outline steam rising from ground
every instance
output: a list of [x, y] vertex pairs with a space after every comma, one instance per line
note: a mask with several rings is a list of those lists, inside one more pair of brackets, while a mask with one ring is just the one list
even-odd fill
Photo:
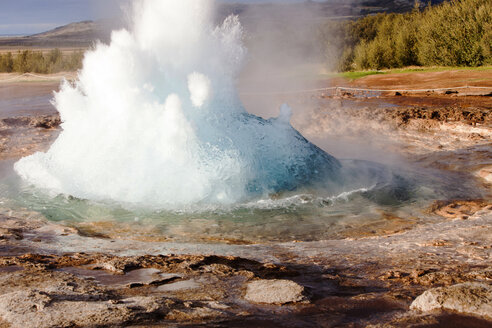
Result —
[[242, 43], [243, 30], [236, 16], [229, 16], [219, 28], [210, 24], [212, 4], [208, 1], [180, 0], [143, 0], [135, 3], [132, 29], [113, 32], [110, 45], [100, 44], [86, 55], [84, 66], [75, 85], [65, 82], [55, 97], [55, 104], [61, 116], [63, 130], [48, 152], [35, 154], [20, 160], [15, 166], [16, 173], [35, 186], [82, 198], [136, 203], [166, 208], [181, 208], [194, 204], [229, 204], [284, 190], [293, 190], [301, 186], [321, 183], [328, 188], [339, 183], [341, 166], [337, 160], [304, 139], [289, 123], [291, 112], [289, 106], [283, 106], [278, 118], [267, 120], [248, 114], [240, 103], [235, 87], [235, 81], [242, 67], [246, 53]]

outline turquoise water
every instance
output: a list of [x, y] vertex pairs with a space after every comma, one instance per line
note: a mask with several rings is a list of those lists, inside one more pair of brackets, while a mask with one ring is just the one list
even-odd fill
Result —
[[[271, 242], [301, 240], [305, 241], [341, 238], [354, 229], [364, 233], [364, 229], [371, 229], [371, 224], [384, 223], [384, 214], [390, 214], [412, 222], [417, 217], [425, 219], [424, 209], [435, 199], [467, 198], [475, 195], [477, 189], [458, 180], [454, 175], [441, 172], [416, 170], [400, 170], [362, 161], [341, 161], [344, 168], [349, 171], [357, 167], [362, 171], [366, 178], [347, 186], [347, 190], [333, 194], [314, 188], [279, 193], [247, 202], [228, 206], [198, 206], [181, 211], [143, 208], [135, 204], [124, 204], [112, 202], [84, 200], [61, 194], [55, 194], [32, 187], [21, 180], [12, 170], [12, 162], [3, 162], [0, 184], [0, 194], [3, 206], [14, 209], [23, 208], [42, 213], [47, 219], [78, 227], [82, 232], [99, 236], [190, 242]], [[375, 168], [378, 173], [371, 177], [369, 172]]]

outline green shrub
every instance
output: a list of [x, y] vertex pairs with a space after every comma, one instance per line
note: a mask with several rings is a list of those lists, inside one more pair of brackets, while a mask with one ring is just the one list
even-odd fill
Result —
[[422, 65], [437, 65], [441, 64], [447, 66], [479, 66], [484, 64], [487, 55], [483, 45], [484, 39], [488, 37], [485, 32], [492, 22], [492, 2], [484, 0], [468, 0], [464, 1], [452, 1], [427, 10], [423, 13], [417, 38], [418, 42], [418, 54], [419, 60]]
[[26, 73], [28, 72], [45, 74], [56, 73], [63, 71], [73, 71], [81, 68], [84, 55], [82, 51], [76, 51], [66, 55], [59, 49], [54, 49], [45, 54], [39, 51], [23, 50], [14, 55], [10, 52], [3, 55], [0, 54], [0, 72], [11, 72]]
[[9, 52], [7, 53], [2, 55], [1, 53], [0, 56], [0, 72], [5, 72], [9, 73], [13, 71], [14, 67], [14, 60], [12, 55], [13, 54]]
[[340, 70], [395, 68], [414, 65], [421, 66], [480, 66], [492, 63], [492, 0], [452, 0], [435, 6], [430, 6], [421, 11], [417, 5], [412, 12], [401, 14], [381, 14], [365, 17], [355, 21], [340, 23], [345, 26], [345, 30], [339, 28], [338, 33], [342, 33], [344, 37], [336, 36], [345, 40], [339, 53], [340, 64], [338, 66]]

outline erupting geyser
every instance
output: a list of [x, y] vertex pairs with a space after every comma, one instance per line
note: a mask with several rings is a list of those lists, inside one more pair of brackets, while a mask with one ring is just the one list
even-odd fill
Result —
[[110, 45], [101, 44], [87, 53], [78, 80], [73, 86], [65, 81], [53, 100], [61, 116], [63, 130], [46, 154], [38, 152], [15, 163], [15, 171], [32, 185], [77, 197], [98, 200], [110, 200], [156, 206], [170, 209], [202, 204], [228, 204], [284, 190], [290, 190], [315, 183], [330, 185], [339, 179], [340, 165], [338, 161], [303, 138], [290, 124], [290, 107], [282, 106], [279, 117], [266, 120], [247, 113], [240, 102], [234, 85], [246, 53], [242, 43], [242, 28], [236, 16], [228, 17], [219, 28], [213, 26], [210, 17], [211, 2], [202, 0], [144, 0], [135, 3], [132, 31], [122, 30], [113, 32]]

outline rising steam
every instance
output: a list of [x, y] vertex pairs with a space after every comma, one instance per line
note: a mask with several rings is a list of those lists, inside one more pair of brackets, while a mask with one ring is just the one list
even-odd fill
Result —
[[282, 106], [280, 117], [266, 120], [247, 113], [240, 102], [235, 87], [235, 81], [242, 67], [246, 53], [242, 43], [242, 28], [236, 16], [228, 17], [221, 26], [214, 27], [211, 22], [212, 3], [208, 1], [182, 0], [145, 0], [136, 2], [133, 9], [133, 29], [113, 32], [110, 45], [98, 44], [95, 49], [87, 53], [78, 80], [73, 86], [65, 81], [53, 100], [61, 116], [63, 130], [47, 153], [38, 152], [15, 163], [15, 171], [30, 183], [38, 187], [81, 198], [135, 203], [168, 208], [179, 208], [199, 204], [229, 204], [284, 190], [291, 190], [314, 183], [333, 184], [339, 179], [340, 162], [303, 138], [289, 123], [291, 112], [288, 106]]

